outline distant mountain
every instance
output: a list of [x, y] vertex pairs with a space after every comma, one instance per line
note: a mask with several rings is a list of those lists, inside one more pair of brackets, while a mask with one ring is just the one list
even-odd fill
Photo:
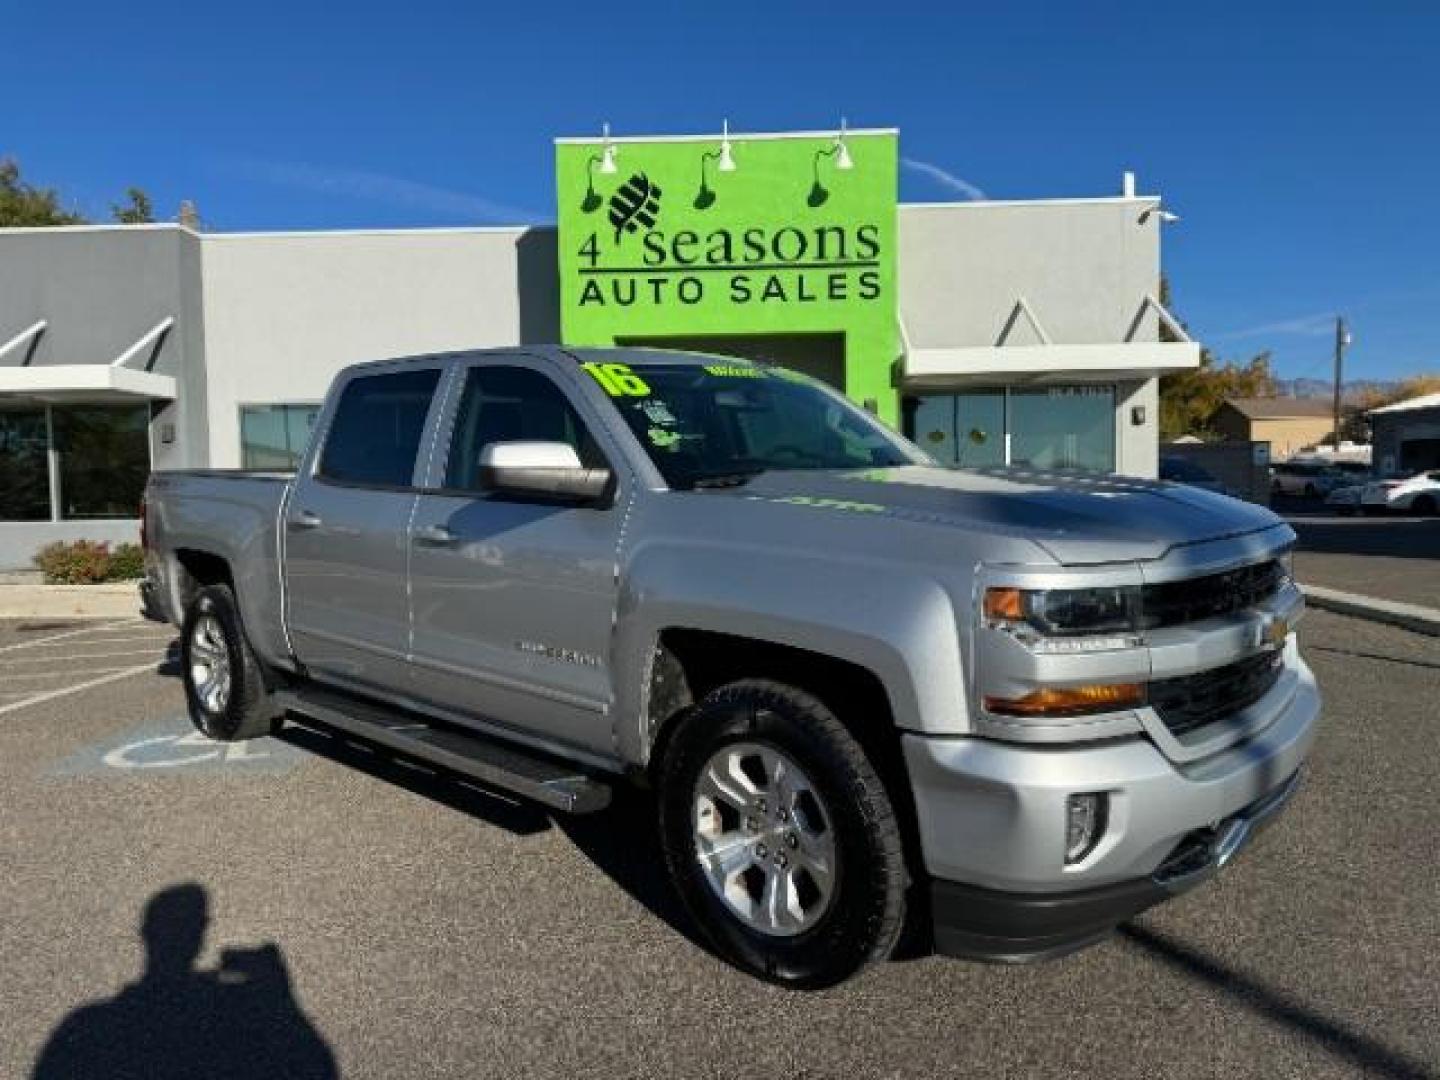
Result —
[[[1311, 378], [1275, 379], [1276, 396], [1308, 399], [1329, 399], [1333, 392], [1333, 383], [1329, 380]], [[1398, 386], [1398, 381], [1368, 380], [1348, 380], [1343, 383], [1342, 399], [1346, 401], [1356, 400], [1363, 395], [1392, 393]]]

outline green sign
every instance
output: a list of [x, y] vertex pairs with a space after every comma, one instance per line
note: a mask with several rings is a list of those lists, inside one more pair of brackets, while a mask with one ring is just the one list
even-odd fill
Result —
[[562, 327], [565, 342], [577, 345], [605, 345], [646, 339], [811, 334], [844, 335], [844, 389], [856, 401], [874, 400], [883, 418], [897, 421], [897, 400], [890, 373], [898, 356], [896, 258], [897, 145], [894, 132], [845, 134], [842, 146], [835, 136], [733, 136], [726, 157], [719, 137], [613, 143], [613, 171], [609, 171], [600, 141], [559, 141], [556, 146]]

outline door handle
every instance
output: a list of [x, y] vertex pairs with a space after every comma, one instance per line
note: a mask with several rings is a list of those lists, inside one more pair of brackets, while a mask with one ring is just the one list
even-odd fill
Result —
[[413, 535], [415, 543], [427, 546], [449, 546], [456, 542], [457, 538], [448, 528], [442, 525], [432, 525], [416, 529]]
[[313, 512], [306, 510], [301, 510], [289, 522], [289, 528], [293, 530], [309, 530], [318, 528], [323, 525], [323, 520]]

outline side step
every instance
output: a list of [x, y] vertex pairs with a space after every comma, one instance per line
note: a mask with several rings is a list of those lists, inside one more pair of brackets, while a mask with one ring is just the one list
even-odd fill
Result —
[[277, 692], [277, 703], [282, 707], [368, 741], [527, 798], [551, 808], [571, 814], [593, 813], [610, 805], [611, 786], [580, 771], [571, 763], [476, 733], [440, 725], [422, 716], [366, 702], [342, 693], [309, 686]]

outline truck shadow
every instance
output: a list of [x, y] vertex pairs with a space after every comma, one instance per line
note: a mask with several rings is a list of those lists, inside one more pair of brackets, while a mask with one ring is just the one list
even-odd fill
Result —
[[693, 926], [669, 883], [659, 845], [653, 801], [649, 793], [622, 786], [616, 789], [612, 805], [602, 812], [580, 816], [554, 815], [534, 804], [476, 784], [463, 777], [411, 761], [386, 749], [319, 728], [289, 724], [276, 737], [289, 745], [340, 764], [523, 838], [557, 828], [592, 864], [652, 914], [685, 939], [713, 955], [713, 950]]

